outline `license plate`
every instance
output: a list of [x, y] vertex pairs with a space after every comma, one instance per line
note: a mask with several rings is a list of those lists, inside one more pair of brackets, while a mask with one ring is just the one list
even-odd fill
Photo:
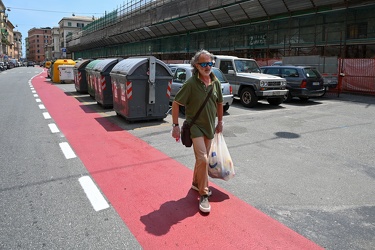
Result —
[[319, 85], [320, 85], [320, 82], [313, 82], [313, 84], [314, 86]]

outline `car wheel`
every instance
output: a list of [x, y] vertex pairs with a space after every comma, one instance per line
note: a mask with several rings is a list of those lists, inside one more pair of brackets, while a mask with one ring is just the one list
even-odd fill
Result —
[[256, 97], [254, 90], [251, 88], [249, 87], [245, 87], [241, 92], [240, 96], [240, 100], [242, 105], [248, 108], [252, 108], [253, 107], [257, 104], [258, 100], [257, 95]]
[[299, 97], [300, 100], [304, 102], [307, 102], [309, 98], [307, 97]]
[[268, 98], [267, 100], [270, 105], [276, 106], [280, 105], [283, 101], [284, 98]]
[[283, 103], [284, 102], [290, 102], [292, 100], [292, 96], [289, 90], [288, 92], [284, 97]]
[[231, 105], [227, 104], [223, 106], [223, 111], [224, 113], [227, 112], [230, 106]]
[[323, 94], [319, 97], [323, 97], [326, 93], [327, 91], [327, 87], [324, 87], [324, 89]]

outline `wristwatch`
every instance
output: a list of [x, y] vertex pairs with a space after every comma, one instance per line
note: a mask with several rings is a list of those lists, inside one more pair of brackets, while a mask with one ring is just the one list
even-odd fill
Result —
[[180, 125], [178, 123], [174, 123], [173, 122], [172, 127], [178, 127]]

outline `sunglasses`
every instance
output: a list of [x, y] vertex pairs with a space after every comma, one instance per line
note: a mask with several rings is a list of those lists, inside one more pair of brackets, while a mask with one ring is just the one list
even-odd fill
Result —
[[212, 67], [213, 66], [213, 62], [204, 62], [202, 63], [198, 63], [202, 68], [203, 66], [203, 68], [208, 66]]

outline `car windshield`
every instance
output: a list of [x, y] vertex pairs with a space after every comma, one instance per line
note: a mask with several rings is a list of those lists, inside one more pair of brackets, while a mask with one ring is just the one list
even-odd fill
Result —
[[312, 68], [305, 68], [304, 70], [307, 77], [308, 78], [320, 78], [321, 76], [320, 74], [316, 69]]
[[212, 71], [217, 78], [220, 82], [220, 83], [224, 83], [228, 81], [226, 79], [225, 77], [220, 70], [216, 68], [212, 68]]
[[176, 69], [176, 67], [174, 66], [168, 65], [168, 66], [172, 72], [173, 73], [175, 73]]
[[235, 63], [236, 71], [240, 73], [259, 73], [261, 72], [259, 67], [255, 61], [251, 60], [236, 60], [234, 61]]

